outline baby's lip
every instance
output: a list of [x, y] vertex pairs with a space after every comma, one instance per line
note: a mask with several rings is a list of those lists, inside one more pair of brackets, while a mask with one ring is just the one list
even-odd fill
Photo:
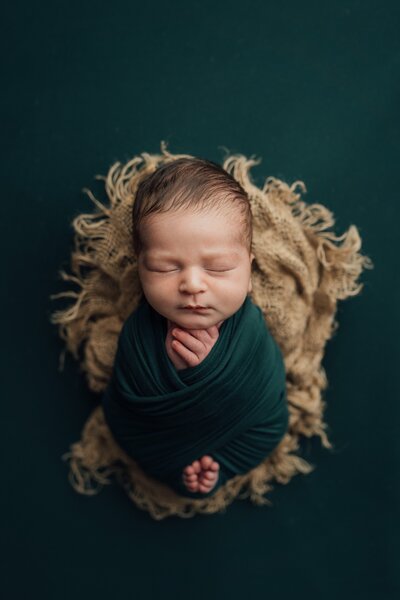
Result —
[[187, 305], [182, 307], [182, 308], [189, 309], [204, 309], [209, 308], [208, 306], [196, 305]]

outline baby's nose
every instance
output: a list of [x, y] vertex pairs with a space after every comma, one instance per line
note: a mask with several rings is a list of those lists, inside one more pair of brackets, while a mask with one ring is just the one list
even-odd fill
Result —
[[184, 291], [190, 293], [194, 295], [202, 291], [206, 288], [206, 284], [202, 273], [198, 269], [193, 268], [182, 272], [181, 280], [179, 287], [180, 291]]

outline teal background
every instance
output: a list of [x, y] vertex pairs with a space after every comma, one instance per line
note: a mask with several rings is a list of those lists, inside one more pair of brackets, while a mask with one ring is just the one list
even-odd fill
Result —
[[[398, 3], [373, 1], [187, 2], [62, 2], [13, 2], [3, 8], [0, 40], [2, 60], [2, 234], [5, 281], [2, 295], [3, 341], [1, 409], [3, 597], [7, 600], [40, 594], [42, 599], [119, 598], [157, 599], [256, 598], [393, 599], [399, 597], [399, 266], [399, 191], [400, 9]], [[157, 521], [135, 507], [119, 486], [108, 486], [96, 497], [79, 496], [68, 483], [66, 463], [60, 457], [79, 436], [84, 423], [100, 399], [89, 391], [74, 359], [68, 354], [64, 372], [57, 371], [62, 344], [49, 315], [64, 304], [48, 297], [67, 288], [57, 271], [68, 266], [73, 243], [72, 218], [95, 207], [81, 188], [88, 187], [99, 197], [106, 197], [94, 174], [105, 175], [115, 160], [123, 162], [144, 151], [158, 152], [163, 138], [172, 153], [190, 153], [221, 162], [224, 148], [263, 159], [251, 172], [258, 185], [271, 174], [290, 183], [301, 178], [308, 188], [303, 200], [325, 204], [336, 216], [335, 232], [340, 235], [355, 223], [363, 240], [362, 253], [370, 256], [376, 267], [362, 275], [362, 294], [338, 304], [339, 331], [328, 344], [323, 362], [329, 380], [326, 417], [335, 452], [322, 448], [318, 438], [303, 441], [301, 455], [317, 467], [310, 476], [296, 475], [288, 485], [273, 484], [272, 507], [255, 507], [247, 500], [235, 501], [224, 515]]]

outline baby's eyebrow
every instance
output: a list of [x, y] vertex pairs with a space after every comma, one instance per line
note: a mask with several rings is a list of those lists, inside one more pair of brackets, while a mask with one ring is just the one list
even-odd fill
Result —
[[[202, 254], [202, 257], [207, 258], [216, 258], [220, 257], [224, 258], [228, 257], [232, 258], [236, 258], [240, 257], [239, 253], [235, 251], [230, 251], [226, 252], [222, 251], [216, 251], [214, 252], [206, 252]], [[153, 259], [174, 258], [173, 255], [167, 252], [152, 252], [148, 253]]]

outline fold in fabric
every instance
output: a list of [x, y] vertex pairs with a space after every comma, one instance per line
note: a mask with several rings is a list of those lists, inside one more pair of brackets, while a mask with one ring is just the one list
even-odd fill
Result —
[[[112, 375], [102, 398], [105, 419], [117, 443], [129, 455], [151, 476], [168, 485], [181, 495], [193, 498], [203, 498], [211, 495], [230, 478], [247, 472], [262, 462], [274, 449], [287, 431], [289, 419], [286, 391], [286, 374], [281, 350], [269, 331], [261, 310], [248, 295], [239, 310], [223, 322], [219, 330], [219, 337], [209, 353], [199, 365], [178, 371], [168, 356], [165, 344], [167, 333], [167, 319], [154, 310], [143, 294], [139, 304], [126, 320], [120, 332]], [[182, 471], [188, 465], [206, 454], [211, 455], [220, 465], [218, 484], [209, 493], [189, 492], [183, 484]]]

